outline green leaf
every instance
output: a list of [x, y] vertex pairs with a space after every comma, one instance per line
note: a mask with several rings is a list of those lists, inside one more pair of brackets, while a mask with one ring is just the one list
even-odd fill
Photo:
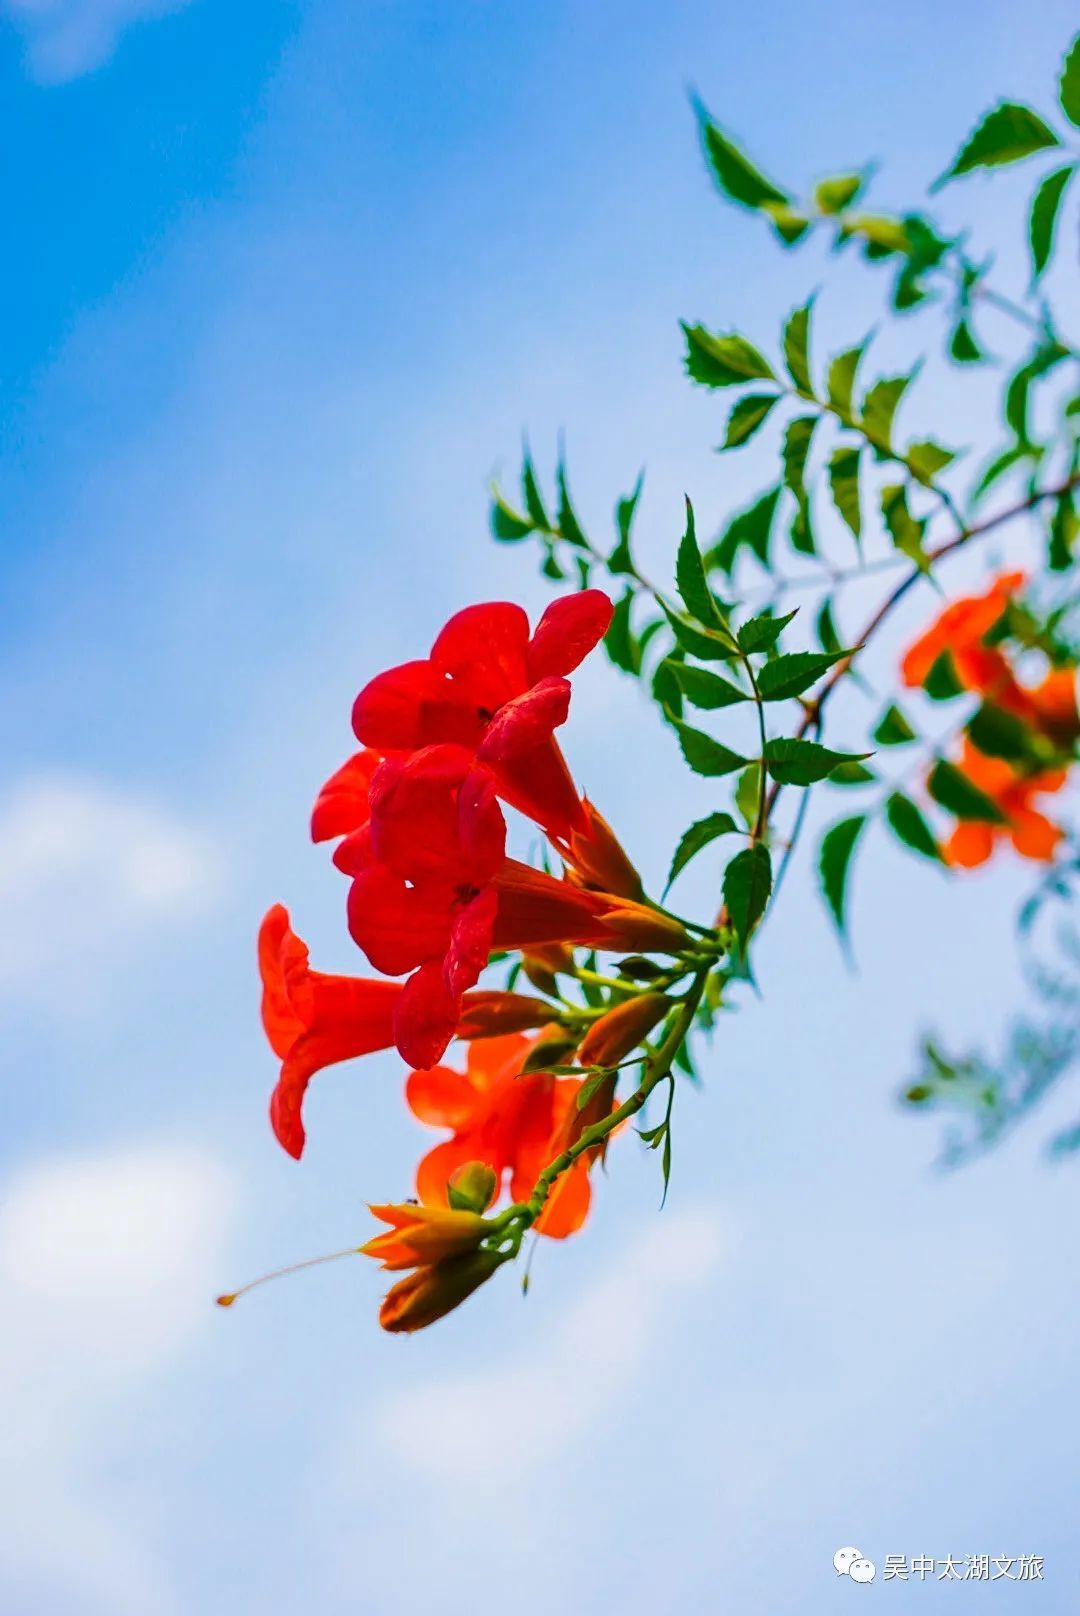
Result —
[[759, 764], [753, 763], [740, 773], [734, 791], [734, 802], [737, 809], [742, 816], [748, 829], [752, 831], [756, 824], [760, 806], [762, 781], [762, 772]]
[[789, 317], [784, 327], [782, 341], [784, 358], [787, 369], [798, 390], [806, 396], [813, 397], [814, 391], [809, 366], [809, 329], [813, 299], [809, 299], [807, 303], [794, 311]]
[[967, 724], [967, 732], [978, 751], [987, 756], [1004, 759], [1010, 762], [1034, 762], [1036, 758], [1035, 738], [1031, 729], [1019, 717], [985, 701]]
[[879, 379], [868, 391], [862, 404], [861, 425], [866, 436], [877, 449], [890, 453], [892, 426], [899, 403], [913, 378], [914, 371], [904, 375]]
[[685, 367], [692, 380], [711, 387], [725, 387], [756, 379], [776, 381], [776, 376], [764, 356], [744, 338], [736, 333], [713, 334], [700, 324], [690, 326], [683, 321], [682, 326], [686, 341]]
[[1032, 201], [1029, 222], [1029, 240], [1032, 258], [1033, 280], [1037, 280], [1045, 269], [1052, 253], [1055, 230], [1064, 193], [1076, 169], [1074, 165], [1067, 165], [1052, 172], [1044, 178], [1035, 193]]
[[872, 737], [879, 745], [894, 746], [908, 744], [917, 738], [916, 732], [900, 708], [894, 704], [889, 704], [872, 733]]
[[785, 626], [792, 621], [798, 609], [779, 617], [767, 612], [750, 618], [739, 629], [736, 636], [740, 647], [747, 654], [767, 649], [776, 643]]
[[672, 658], [659, 662], [651, 680], [651, 691], [653, 698], [659, 706], [666, 721], [671, 724], [677, 722], [682, 712], [682, 696], [681, 691], [672, 673]]
[[490, 517], [493, 536], [501, 542], [516, 542], [531, 535], [535, 527], [529, 517], [510, 506], [501, 493], [497, 485], [492, 482], [491, 489], [492, 503]]
[[964, 693], [964, 688], [959, 682], [952, 659], [948, 651], [944, 649], [936, 659], [923, 682], [923, 689], [929, 698], [937, 702], [948, 701]]
[[552, 523], [546, 511], [535, 470], [530, 453], [526, 450], [522, 470], [522, 490], [524, 502], [534, 527], [547, 532], [552, 532]]
[[844, 351], [834, 357], [830, 363], [827, 376], [827, 390], [829, 402], [846, 423], [853, 419], [853, 393], [857, 370], [869, 342], [865, 341], [860, 345]]
[[848, 174], [824, 179], [816, 185], [813, 195], [815, 205], [822, 213], [833, 215], [841, 212], [855, 200], [865, 184], [865, 176], [861, 174]]
[[986, 356], [978, 344], [967, 320], [961, 317], [954, 328], [949, 347], [950, 356], [957, 362], [963, 364], [983, 362]]
[[708, 845], [721, 836], [738, 831], [739, 827], [732, 816], [725, 812], [715, 812], [696, 822], [685, 831], [675, 851], [665, 889], [665, 894], [680, 873], [695, 856]]
[[726, 868], [723, 884], [723, 897], [728, 917], [741, 947], [744, 952], [750, 936], [764, 913], [772, 888], [771, 860], [768, 849], [759, 841], [738, 854]]
[[805, 415], [792, 419], [785, 428], [782, 453], [784, 466], [784, 480], [800, 504], [804, 503], [806, 495], [804, 475], [813, 435], [819, 418], [814, 415]]
[[795, 738], [779, 738], [766, 742], [765, 757], [769, 772], [779, 783], [803, 786], [809, 785], [824, 779], [840, 764], [859, 760], [871, 754], [853, 754], [836, 752], [818, 743]]
[[1031, 385], [1050, 372], [1069, 356], [1069, 350], [1055, 340], [1046, 340], [1038, 345], [1027, 360], [1013, 372], [1006, 389], [1004, 407], [1005, 420], [1013, 431], [1019, 443], [1025, 445], [1029, 443], [1028, 412]]
[[859, 447], [842, 446], [834, 449], [828, 464], [828, 479], [833, 502], [838, 512], [858, 541], [861, 535], [861, 513], [859, 479], [860, 457], [861, 451]]
[[694, 773], [711, 778], [720, 777], [745, 766], [749, 760], [718, 742], [706, 734], [673, 717], [671, 721], [678, 735], [684, 758]]
[[823, 894], [841, 935], [845, 930], [845, 901], [847, 881], [852, 857], [857, 842], [866, 824], [865, 816], [859, 815], [839, 821], [824, 834], [819, 851], [818, 866]]
[[904, 484], [891, 484], [882, 487], [880, 495], [882, 515], [896, 549], [913, 561], [924, 572], [929, 571], [929, 563], [924, 550], [923, 541], [926, 523], [913, 517], [907, 505], [906, 490]]
[[934, 861], [943, 863], [944, 859], [939, 846], [921, 812], [911, 800], [901, 793], [895, 792], [887, 800], [885, 810], [887, 822], [899, 840], [909, 848]]
[[830, 598], [826, 598], [819, 611], [816, 623], [816, 631], [819, 642], [824, 650], [831, 652], [839, 651], [841, 647], [841, 641], [835, 625], [832, 613], [832, 603]]
[[856, 786], [874, 782], [878, 777], [860, 761], [850, 761], [838, 765], [828, 776], [828, 785], [841, 787]]
[[1073, 126], [1080, 127], [1080, 35], [1074, 40], [1065, 58], [1059, 82], [1059, 97], [1061, 108]]
[[911, 443], [905, 453], [904, 459], [913, 476], [924, 486], [932, 486], [934, 478], [957, 458], [956, 453], [932, 440], [927, 439]]
[[676, 581], [679, 594], [689, 614], [706, 627], [721, 628], [726, 624], [708, 585], [703, 558], [697, 544], [693, 507], [688, 497], [685, 501], [686, 525], [678, 551], [676, 566]]
[[804, 493], [798, 500], [790, 528], [790, 541], [794, 550], [802, 554], [815, 555], [816, 549], [812, 521], [811, 501], [808, 494]]
[[625, 672], [636, 675], [641, 669], [641, 655], [640, 648], [634, 637], [631, 624], [631, 612], [635, 596], [633, 589], [628, 589], [615, 606], [612, 619], [604, 638], [605, 650], [613, 665]]
[[1067, 571], [1072, 563], [1074, 546], [1080, 523], [1073, 495], [1071, 490], [1061, 494], [1055, 502], [1051, 517], [1048, 553], [1048, 565], [1052, 571], [1061, 572]]
[[1028, 452], [1024, 445], [1014, 444], [993, 459], [983, 470], [972, 493], [972, 502], [982, 498], [996, 482], [1020, 461], [1026, 458]]
[[812, 685], [830, 668], [852, 652], [848, 649], [833, 653], [798, 652], [779, 656], [762, 667], [757, 677], [758, 689], [763, 700], [774, 701], [793, 698], [801, 694]]
[[791, 199], [762, 174], [734, 142], [709, 116], [699, 102], [696, 107], [706, 161], [719, 188], [730, 200], [750, 209], [759, 210], [769, 204], [785, 206]]
[[560, 457], [556, 474], [558, 500], [556, 522], [563, 539], [581, 548], [588, 548], [588, 541], [581, 527], [572, 503], [567, 482], [564, 463]]
[[729, 660], [738, 653], [733, 638], [718, 632], [711, 634], [678, 616], [661, 601], [661, 607], [678, 644], [687, 652], [701, 660]]
[[672, 662], [672, 673], [687, 700], [693, 705], [704, 710], [717, 710], [752, 699], [749, 693], [730, 682], [707, 670], [698, 668], [684, 662]]
[[705, 565], [718, 567], [730, 574], [742, 547], [750, 548], [763, 565], [767, 565], [773, 522], [782, 487], [778, 485], [762, 494], [753, 505], [733, 517], [720, 539], [707, 553]]
[[1060, 145], [1058, 137], [1033, 110], [1017, 103], [1001, 102], [984, 117], [961, 148], [950, 167], [931, 185], [931, 191], [937, 190], [950, 180], [979, 168], [989, 168], [1017, 162], [1041, 150]]
[[855, 236], [860, 238], [864, 245], [864, 256], [869, 260], [876, 260], [898, 254], [908, 254], [911, 245], [904, 222], [892, 216], [860, 214], [847, 216], [843, 221], [838, 240], [838, 246]]
[[618, 536], [618, 542], [607, 562], [609, 572], [613, 574], [632, 574], [634, 570], [630, 546], [632, 526], [643, 486], [644, 472], [640, 472], [632, 493], [618, 500], [615, 511], [615, 519]]
[[933, 768], [927, 782], [927, 788], [932, 798], [959, 819], [1002, 824], [1008, 824], [1007, 817], [993, 800], [982, 791], [956, 766], [941, 759]]
[[740, 399], [733, 408], [728, 420], [725, 440], [721, 448], [725, 450], [741, 446], [750, 440], [764, 423], [779, 400], [779, 394], [749, 394]]

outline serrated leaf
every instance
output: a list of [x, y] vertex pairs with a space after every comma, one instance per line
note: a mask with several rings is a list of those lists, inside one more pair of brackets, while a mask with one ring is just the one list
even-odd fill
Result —
[[865, 815], [858, 815], [839, 821], [826, 832], [820, 845], [818, 867], [823, 895], [841, 934], [845, 932], [845, 904], [847, 880], [855, 847], [866, 823]]
[[967, 775], [953, 764], [940, 760], [933, 768], [927, 782], [927, 788], [932, 798], [941, 806], [963, 821], [975, 821], [1003, 825], [1008, 823], [1008, 818], [991, 798], [973, 783]]
[[749, 548], [763, 564], [767, 565], [773, 521], [782, 488], [778, 485], [760, 496], [753, 505], [733, 517], [719, 540], [708, 552], [705, 559], [707, 567], [715, 566], [730, 575], [740, 550], [744, 547]]
[[809, 366], [809, 330], [813, 299], [791, 313], [785, 325], [782, 338], [782, 346], [786, 367], [799, 392], [813, 398], [814, 391]]
[[742, 816], [748, 829], [753, 830], [756, 823], [760, 807], [762, 779], [762, 772], [758, 763], [749, 765], [739, 776], [734, 791], [734, 802], [738, 811]]
[[832, 653], [798, 652], [779, 656], [762, 667], [757, 676], [758, 689], [763, 700], [770, 701], [790, 699], [801, 694], [817, 681], [827, 670], [851, 654], [850, 649]]
[[581, 527], [574, 508], [569, 491], [564, 464], [560, 457], [556, 472], [557, 494], [557, 503], [556, 524], [564, 540], [582, 548], [588, 548], [588, 541]]
[[1076, 37], [1066, 55], [1059, 81], [1059, 101], [1064, 114], [1074, 126], [1080, 127], [1080, 36]]
[[950, 180], [979, 168], [989, 168], [1017, 162], [1041, 150], [1060, 145], [1058, 137], [1032, 109], [1017, 103], [1001, 102], [984, 117], [972, 132], [949, 167], [934, 183], [930, 190], [935, 191]]
[[677, 615], [662, 602], [661, 606], [678, 644], [685, 651], [701, 660], [710, 661], [720, 661], [729, 660], [737, 654], [737, 648], [732, 638], [717, 632], [712, 634]]
[[615, 606], [610, 624], [604, 638], [605, 649], [611, 662], [622, 671], [636, 675], [641, 669], [640, 648], [634, 637], [631, 624], [631, 612], [635, 596], [633, 590], [628, 589]]
[[883, 713], [872, 733], [872, 737], [879, 745], [894, 746], [908, 744], [917, 738], [915, 731], [901, 709], [895, 704], [890, 704]]
[[642, 470], [631, 493], [618, 501], [615, 510], [615, 519], [618, 541], [608, 560], [608, 571], [613, 574], [633, 574], [634, 568], [630, 546], [631, 535], [634, 518], [643, 487], [644, 474]]
[[827, 783], [831, 786], [850, 787], [871, 783], [876, 780], [877, 776], [860, 761], [849, 761], [840, 764], [829, 774]]
[[851, 421], [853, 413], [853, 393], [857, 370], [868, 345], [865, 341], [860, 345], [844, 351], [835, 356], [830, 363], [827, 376], [827, 391], [829, 402], [845, 421]]
[[725, 440], [721, 448], [727, 450], [741, 446], [750, 440], [764, 423], [779, 400], [779, 394], [749, 394], [740, 399], [734, 406], [728, 420]]
[[758, 379], [776, 381], [775, 375], [768, 362], [753, 345], [737, 333], [710, 333], [702, 324], [689, 325], [683, 321], [682, 327], [686, 340], [685, 367], [692, 380], [711, 387], [724, 387]]
[[723, 898], [728, 917], [743, 952], [753, 931], [764, 913], [772, 888], [771, 860], [768, 849], [759, 841], [738, 854], [726, 868], [723, 884]]
[[715, 812], [696, 822], [683, 833], [674, 855], [665, 889], [665, 894], [680, 873], [697, 854], [719, 837], [740, 830], [731, 814], [724, 812]]
[[1029, 241], [1032, 259], [1032, 279], [1037, 280], [1047, 266], [1052, 252], [1056, 225], [1065, 191], [1076, 169], [1072, 164], [1050, 172], [1043, 180], [1033, 196], [1029, 220]]
[[673, 717], [671, 721], [677, 733], [684, 758], [693, 772], [706, 777], [718, 778], [745, 766], [749, 760], [706, 734]]
[[860, 760], [867, 755], [836, 752], [818, 743], [796, 738], [778, 738], [766, 742], [765, 757], [769, 773], [782, 784], [806, 786], [824, 779], [840, 764]]
[[907, 505], [905, 485], [891, 484], [882, 487], [880, 495], [883, 518], [896, 549], [913, 561], [924, 572], [929, 571], [929, 562], [925, 553], [923, 542], [926, 523], [913, 517]]
[[547, 513], [530, 453], [526, 450], [522, 468], [522, 494], [526, 509], [534, 526], [549, 533], [552, 529], [551, 521]]
[[936, 703], [951, 700], [964, 693], [964, 688], [959, 681], [952, 658], [947, 649], [943, 650], [935, 660], [925, 678], [922, 687], [926, 695]]
[[835, 507], [857, 540], [861, 538], [861, 512], [859, 474], [861, 450], [856, 446], [843, 446], [835, 448], [828, 463], [828, 482]]
[[933, 440], [926, 439], [914, 442], [909, 445], [904, 455], [905, 462], [916, 479], [925, 486], [931, 486], [938, 473], [948, 467], [957, 457], [955, 452], [948, 449]]
[[839, 246], [853, 237], [858, 237], [863, 241], [865, 257], [869, 260], [876, 260], [898, 254], [908, 254], [911, 244], [903, 221], [893, 216], [860, 214], [847, 216], [844, 220], [838, 239]]
[[840, 650], [841, 642], [833, 619], [831, 598], [826, 597], [819, 611], [815, 626], [818, 639], [823, 649], [829, 652], [835, 652]]
[[762, 174], [739, 147], [712, 119], [699, 102], [696, 107], [706, 161], [719, 188], [729, 199], [747, 208], [759, 210], [769, 204], [785, 206], [791, 199]]
[[736, 636], [740, 647], [746, 654], [765, 650], [775, 644], [783, 630], [795, 617], [797, 609], [789, 613], [778, 617], [768, 612], [751, 617], [739, 629]]
[[989, 702], [984, 702], [973, 716], [966, 727], [970, 739], [980, 753], [1012, 762], [1036, 762], [1035, 737], [1031, 729], [1018, 717]]
[[749, 693], [714, 673], [683, 662], [674, 662], [672, 666], [672, 673], [688, 702], [702, 710], [717, 710], [752, 699]]
[[902, 793], [895, 792], [887, 800], [885, 810], [887, 822], [899, 840], [909, 848], [938, 863], [944, 862], [940, 848], [922, 814], [915, 804]]
[[491, 496], [492, 500], [490, 517], [493, 536], [501, 542], [515, 542], [530, 536], [534, 530], [534, 524], [528, 516], [514, 509], [504, 498], [497, 486], [494, 482], [491, 486]]
[[697, 543], [693, 507], [688, 497], [685, 501], [686, 526], [678, 549], [676, 567], [676, 581], [679, 594], [689, 614], [707, 628], [720, 628], [724, 626], [724, 619], [717, 606], [707, 581], [704, 562]]
[[986, 356], [978, 344], [967, 320], [962, 317], [953, 329], [949, 347], [950, 356], [957, 362], [963, 364], [983, 362]]
[[878, 450], [891, 452], [891, 434], [896, 411], [905, 392], [913, 379], [912, 372], [905, 375], [882, 378], [869, 389], [863, 401], [861, 415], [861, 427], [867, 437]]
[[674, 724], [680, 718], [682, 711], [682, 696], [680, 688], [674, 678], [671, 666], [672, 659], [667, 659], [657, 666], [650, 683], [651, 692], [665, 719], [670, 724]]
[[782, 452], [785, 482], [801, 505], [805, 502], [806, 495], [805, 480], [805, 468], [818, 419], [817, 415], [804, 415], [792, 419], [785, 428]]
[[864, 186], [865, 178], [863, 174], [849, 174], [825, 178], [816, 185], [813, 194], [814, 203], [821, 212], [831, 215], [841, 212], [855, 200]]
[[813, 529], [811, 501], [808, 491], [798, 501], [792, 519], [790, 530], [790, 541], [793, 548], [799, 553], [813, 556], [817, 553]]

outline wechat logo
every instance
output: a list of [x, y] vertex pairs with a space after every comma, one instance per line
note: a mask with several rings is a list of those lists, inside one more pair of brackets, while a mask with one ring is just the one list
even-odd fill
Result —
[[852, 1581], [859, 1583], [869, 1583], [874, 1579], [876, 1568], [873, 1562], [862, 1556], [861, 1551], [854, 1547], [844, 1547], [836, 1551], [833, 1562], [837, 1575], [849, 1575]]

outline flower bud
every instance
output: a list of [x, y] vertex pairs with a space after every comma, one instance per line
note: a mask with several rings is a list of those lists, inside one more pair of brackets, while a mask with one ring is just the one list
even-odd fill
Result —
[[635, 900], [644, 896], [641, 879], [605, 818], [586, 797], [582, 803], [584, 827], [572, 830], [569, 843], [569, 862], [584, 885]]
[[553, 1023], [536, 1041], [524, 1059], [523, 1072], [544, 1072], [555, 1066], [566, 1064], [577, 1048], [580, 1034]]
[[421, 1267], [394, 1285], [384, 1299], [380, 1309], [379, 1322], [383, 1329], [395, 1333], [415, 1331], [426, 1327], [454, 1309], [490, 1277], [505, 1259], [499, 1253], [483, 1249], [465, 1255], [448, 1259], [431, 1266]]
[[450, 1176], [447, 1187], [447, 1196], [450, 1207], [454, 1210], [482, 1214], [492, 1202], [498, 1188], [498, 1175], [486, 1162], [472, 1161], [455, 1170]]
[[681, 923], [663, 912], [642, 904], [625, 901], [615, 903], [602, 914], [603, 926], [617, 938], [621, 945], [643, 953], [658, 952], [672, 954], [680, 953], [691, 946], [691, 940]]
[[535, 997], [496, 990], [473, 990], [464, 995], [462, 1014], [457, 1027], [457, 1037], [468, 1040], [490, 1037], [537, 1028], [551, 1020], [552, 1007]]
[[380, 1260], [384, 1269], [395, 1270], [426, 1265], [474, 1251], [488, 1231], [489, 1225], [476, 1211], [405, 1203], [407, 1204], [371, 1206], [374, 1215], [392, 1227], [373, 1238], [360, 1248], [361, 1253]]
[[663, 1017], [672, 1003], [665, 994], [649, 991], [617, 1004], [594, 1022], [580, 1045], [578, 1059], [580, 1064], [607, 1067], [614, 1066], [639, 1045]]

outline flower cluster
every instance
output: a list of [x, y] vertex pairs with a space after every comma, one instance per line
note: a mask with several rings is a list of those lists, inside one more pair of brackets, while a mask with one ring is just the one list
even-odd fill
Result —
[[[954, 600], [908, 650], [900, 667], [904, 684], [949, 694], [954, 690], [977, 694], [982, 701], [975, 720], [966, 726], [955, 767], [970, 789], [964, 797], [964, 811], [941, 851], [947, 863], [969, 869], [985, 863], [1004, 837], [1024, 858], [1049, 862], [1065, 832], [1035, 805], [1035, 799], [1063, 789], [1080, 732], [1076, 695], [1076, 665], [1069, 660], [1045, 667], [1046, 655], [1035, 644], [1018, 599], [1025, 574], [1011, 571], [997, 577], [983, 594]], [[1033, 649], [1045, 665], [1038, 683], [1024, 683], [1020, 677], [1016, 660]]]
[[[362, 1249], [388, 1266], [415, 1269], [388, 1297], [381, 1320], [388, 1329], [416, 1329], [458, 1302], [501, 1262], [497, 1223], [480, 1216], [506, 1187], [515, 1203], [526, 1203], [545, 1168], [570, 1153], [526, 1224], [556, 1239], [580, 1229], [590, 1203], [589, 1169], [607, 1143], [578, 1147], [587, 1128], [612, 1114], [619, 1061], [643, 1043], [672, 1006], [664, 992], [628, 981], [600, 1005], [567, 1000], [557, 989], [558, 974], [576, 971], [573, 948], [678, 956], [693, 946], [681, 922], [645, 899], [639, 876], [602, 815], [576, 788], [555, 734], [569, 714], [570, 674], [605, 634], [613, 608], [601, 591], [586, 590], [549, 605], [533, 631], [517, 605], [496, 602], [467, 608], [449, 620], [426, 657], [380, 673], [362, 689], [353, 706], [353, 729], [361, 746], [319, 791], [311, 821], [312, 840], [336, 843], [332, 861], [348, 879], [348, 933], [379, 976], [353, 977], [316, 972], [282, 905], [267, 912], [259, 934], [263, 1024], [282, 1068], [270, 1102], [273, 1131], [286, 1152], [299, 1159], [305, 1145], [302, 1105], [311, 1076], [328, 1065], [394, 1046], [409, 1066], [406, 1101], [419, 1121], [450, 1133], [423, 1158], [416, 1176], [418, 1207], [372, 1208], [394, 1228]], [[519, 811], [540, 828], [563, 868], [560, 877], [507, 856], [505, 807]], [[515, 953], [547, 998], [475, 986], [492, 955]], [[463, 1204], [458, 1178], [482, 1171], [491, 1177], [481, 1203]], [[455, 1037], [468, 1046], [464, 1072], [440, 1061]]]

